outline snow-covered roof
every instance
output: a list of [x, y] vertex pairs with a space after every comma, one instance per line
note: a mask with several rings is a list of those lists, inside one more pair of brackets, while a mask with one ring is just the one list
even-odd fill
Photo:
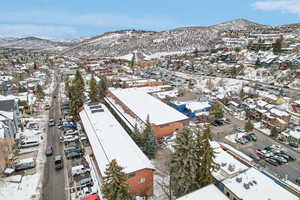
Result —
[[211, 184], [209, 185], [204, 187], [193, 192], [183, 196], [177, 199], [178, 200], [200, 200], [207, 199], [218, 200], [228, 200], [228, 199], [215, 185]]
[[269, 111], [272, 113], [278, 116], [289, 116], [289, 114], [287, 112], [283, 111], [273, 108]]
[[129, 88], [125, 89], [110, 89], [111, 92], [123, 103], [142, 120], [145, 122], [147, 120], [147, 116], [149, 115], [150, 121], [153, 124], [157, 125], [161, 125], [179, 121], [186, 120], [188, 117], [169, 106], [158, 99], [145, 92], [141, 91], [140, 89], [134, 88]]
[[[240, 172], [246, 169], [248, 169], [248, 167], [236, 159], [231, 155], [227, 152], [223, 150], [223, 149], [219, 147], [220, 148], [214, 148], [215, 155], [214, 162], [218, 164], [219, 164], [221, 170], [227, 174], [228, 175], [232, 175], [238, 172]], [[223, 172], [218, 172], [221, 173]], [[218, 173], [217, 171], [216, 173]]]
[[256, 100], [258, 101], [256, 102], [258, 106], [263, 107], [267, 105], [268, 105], [268, 103], [264, 101], [259, 99], [260, 100]]
[[277, 184], [270, 178], [265, 175], [261, 172], [253, 168], [249, 168], [249, 169], [242, 173], [234, 177], [227, 179], [221, 182], [225, 185], [226, 189], [227, 188], [233, 193], [240, 199], [247, 200], [259, 199], [260, 200], [298, 200], [299, 198], [286, 190], [282, 187]]
[[129, 173], [144, 169], [154, 169], [151, 163], [147, 157], [143, 153], [119, 123], [110, 112], [102, 103], [98, 105], [102, 107], [103, 111], [93, 112], [88, 105], [84, 105], [84, 110], [80, 112], [80, 116], [97, 162], [101, 173], [104, 173], [108, 163], [115, 159], [119, 165], [123, 167], [125, 173]]
[[295, 128], [290, 130], [288, 133], [288, 135], [296, 139], [300, 139], [300, 126], [299, 126], [295, 127]]
[[211, 107], [211, 104], [208, 102], [189, 102], [191, 103], [187, 103], [186, 106], [189, 109], [193, 112], [202, 111], [200, 110], [206, 109]]

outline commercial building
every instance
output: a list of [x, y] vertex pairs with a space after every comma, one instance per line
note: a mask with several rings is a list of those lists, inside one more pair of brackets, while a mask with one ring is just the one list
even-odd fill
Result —
[[117, 161], [118, 165], [124, 168], [123, 170], [128, 176], [127, 183], [135, 194], [139, 196], [150, 196], [153, 192], [153, 174], [154, 168], [148, 158], [143, 153], [123, 128], [110, 112], [105, 105], [98, 103], [89, 103], [84, 105], [84, 109], [80, 112], [80, 117], [91, 146], [93, 153], [93, 157], [96, 162], [100, 177], [103, 177], [108, 164], [113, 160]]
[[149, 117], [152, 129], [155, 133], [157, 138], [159, 139], [165, 136], [171, 135], [176, 131], [184, 127], [188, 121], [188, 117], [156, 98], [146, 92], [141, 88], [128, 88], [126, 89], [110, 89], [109, 91], [108, 98], [112, 100], [114, 104], [118, 104], [114, 107], [121, 107], [126, 114], [145, 123]]

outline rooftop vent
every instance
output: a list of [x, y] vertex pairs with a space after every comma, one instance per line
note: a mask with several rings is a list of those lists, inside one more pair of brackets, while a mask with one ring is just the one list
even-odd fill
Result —
[[86, 105], [90, 106], [99, 105], [101, 103], [97, 102], [90, 102]]
[[91, 110], [91, 114], [92, 113], [104, 112], [104, 109], [93, 109], [95, 110]]
[[235, 170], [235, 166], [231, 164], [229, 164], [228, 169], [230, 172], [234, 172]]
[[237, 177], [236, 180], [239, 184], [240, 183], [242, 182], [242, 178], [241, 177]]
[[243, 185], [246, 190], [248, 190], [250, 188], [248, 184], [244, 183]]
[[94, 106], [90, 106], [88, 107], [92, 110], [93, 109], [102, 109], [102, 106], [101, 105], [98, 105]]
[[253, 180], [253, 182], [252, 180], [253, 184], [257, 184], [257, 181]]

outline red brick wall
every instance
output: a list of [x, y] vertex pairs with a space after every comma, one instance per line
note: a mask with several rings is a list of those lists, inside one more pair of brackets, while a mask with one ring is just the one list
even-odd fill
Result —
[[179, 130], [183, 128], [184, 128], [184, 123], [182, 122], [175, 122], [173, 123], [172, 123], [164, 125], [158, 126], [156, 125], [152, 125], [152, 130], [154, 131], [157, 138], [157, 139], [161, 139], [163, 137], [171, 135], [177, 130]]
[[[153, 170], [149, 169], [145, 169], [138, 171], [134, 172], [135, 175], [127, 180], [127, 182], [126, 182], [137, 196], [149, 196], [153, 195]], [[140, 181], [140, 179], [143, 178], [146, 180], [142, 183]]]

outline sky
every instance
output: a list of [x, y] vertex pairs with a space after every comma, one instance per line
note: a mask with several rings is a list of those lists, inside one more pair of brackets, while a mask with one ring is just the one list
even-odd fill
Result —
[[11, 0], [7, 1], [3, 0], [0, 7], [0, 37], [26, 37], [31, 36], [62, 39], [67, 38], [76, 38], [97, 35], [107, 32], [125, 29], [134, 29], [159, 31], [181, 27], [192, 26], [205, 26], [217, 24], [236, 19], [242, 18], [262, 24], [269, 25], [278, 25], [296, 23], [300, 23], [300, 0], [211, 0], [207, 1], [199, 0], [110, 0], [106, 1], [96, 0]]

